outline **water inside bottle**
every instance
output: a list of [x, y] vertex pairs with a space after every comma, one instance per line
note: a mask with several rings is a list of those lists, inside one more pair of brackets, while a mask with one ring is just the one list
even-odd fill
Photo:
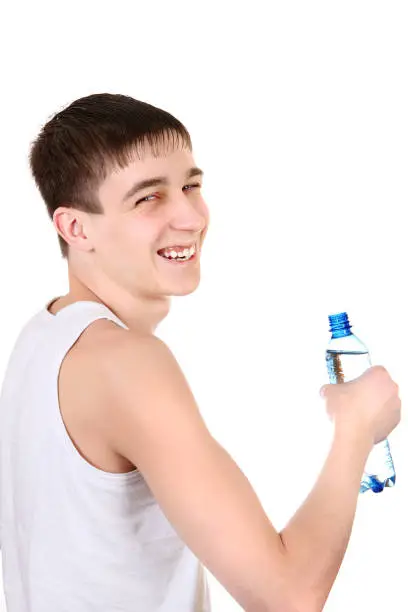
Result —
[[367, 351], [346, 351], [326, 350], [326, 362], [329, 375], [330, 383], [334, 384], [351, 381], [361, 375], [367, 369], [371, 366], [369, 355]]
[[[362, 479], [360, 489], [361, 494], [370, 489], [376, 493], [381, 492], [386, 487], [391, 487], [395, 485], [395, 472], [393, 462], [390, 451], [388, 440], [384, 440], [374, 446], [368, 458]], [[326, 350], [326, 362], [330, 383], [335, 384], [351, 381], [364, 373], [363, 372], [371, 366], [371, 362], [368, 352], [364, 351], [346, 351]]]

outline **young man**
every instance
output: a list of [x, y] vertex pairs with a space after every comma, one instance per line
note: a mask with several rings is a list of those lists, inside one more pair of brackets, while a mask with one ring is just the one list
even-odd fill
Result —
[[77, 100], [46, 123], [33, 146], [30, 159], [32, 172], [57, 231], [63, 256], [68, 260], [69, 294], [52, 300], [26, 324], [15, 345], [5, 374], [0, 405], [1, 429], [1, 539], [7, 612], [202, 612], [211, 610], [203, 566], [207, 567], [247, 612], [314, 612], [322, 610], [345, 553], [353, 521], [362, 471], [373, 444], [385, 438], [400, 420], [399, 390], [383, 367], [372, 367], [355, 382], [324, 387], [328, 411], [335, 424], [331, 450], [313, 491], [281, 533], [274, 529], [245, 476], [207, 430], [191, 391], [171, 351], [153, 332], [169, 311], [169, 296], [190, 294], [200, 280], [200, 256], [210, 217], [201, 193], [202, 171], [195, 166], [189, 134], [180, 122], [164, 111], [122, 95], [100, 94]]

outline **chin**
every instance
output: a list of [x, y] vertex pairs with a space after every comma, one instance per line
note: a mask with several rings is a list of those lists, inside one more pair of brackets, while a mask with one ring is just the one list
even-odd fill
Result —
[[183, 287], [180, 283], [180, 285], [177, 289], [176, 287], [169, 288], [167, 295], [176, 296], [184, 296], [192, 294], [198, 287], [200, 282], [199, 278], [196, 282], [187, 284]]
[[177, 297], [178, 296], [184, 296], [192, 294], [196, 289], [195, 287], [194, 289], [183, 291], [173, 291], [171, 294], [171, 296]]

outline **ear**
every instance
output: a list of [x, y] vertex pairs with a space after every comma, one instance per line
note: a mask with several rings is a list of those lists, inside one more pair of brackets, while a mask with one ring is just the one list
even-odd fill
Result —
[[53, 223], [58, 233], [68, 244], [71, 248], [83, 251], [89, 251], [93, 248], [87, 235], [85, 224], [86, 220], [86, 214], [73, 208], [64, 207], [60, 207], [53, 213]]

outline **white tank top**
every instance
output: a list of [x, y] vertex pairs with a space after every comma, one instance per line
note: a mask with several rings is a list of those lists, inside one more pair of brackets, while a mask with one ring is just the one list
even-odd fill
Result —
[[2, 550], [3, 582], [8, 612], [210, 612], [210, 603], [206, 573], [202, 565], [176, 533], [164, 515], [142, 476], [137, 470], [121, 474], [104, 472], [90, 464], [74, 446], [63, 423], [58, 400], [58, 373], [64, 357], [82, 333], [94, 320], [107, 318], [128, 329], [105, 305], [88, 300], [67, 305], [54, 316], [48, 310], [49, 303], [27, 322], [16, 341], [7, 366], [0, 397], [0, 545]]

